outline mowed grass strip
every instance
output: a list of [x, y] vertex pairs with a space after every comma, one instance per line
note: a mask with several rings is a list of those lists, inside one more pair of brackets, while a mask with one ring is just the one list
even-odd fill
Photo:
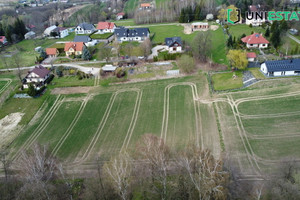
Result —
[[196, 132], [196, 125], [194, 105], [193, 101], [192, 88], [189, 86], [175, 86], [170, 89], [169, 98], [169, 118], [165, 119], [168, 120], [167, 136], [166, 141], [169, 147], [176, 148], [180, 149], [185, 147], [189, 144], [200, 143], [200, 141], [196, 141], [196, 134], [200, 134]]
[[[0, 92], [2, 88], [6, 85], [8, 81], [6, 81], [0, 80]], [[0, 93], [1, 95], [1, 91]]]
[[157, 85], [150, 88], [150, 87], [143, 89], [143, 95], [141, 101], [140, 109], [138, 115], [138, 117], [134, 131], [131, 138], [129, 148], [133, 148], [135, 147], [138, 140], [145, 134], [152, 134], [160, 137], [162, 122], [164, 102], [164, 91], [165, 85]]
[[[237, 89], [242, 87], [243, 86], [243, 82], [242, 80], [243, 76], [242, 72], [238, 71], [236, 72], [220, 73], [214, 74], [212, 75], [212, 79], [214, 90], [222, 90]], [[236, 75], [236, 77], [233, 76]]]
[[219, 27], [217, 30], [213, 31], [211, 31], [212, 37], [212, 45], [211, 54], [211, 58], [213, 61], [213, 62], [221, 64], [228, 65], [228, 63], [226, 55], [226, 45], [227, 37], [223, 32], [222, 28]]
[[291, 112], [300, 111], [299, 102], [300, 104], [300, 95], [295, 95], [297, 96], [284, 97], [271, 99], [257, 100], [248, 101], [240, 103], [238, 107], [239, 111], [243, 114], [251, 115], [268, 114], [286, 113]]
[[260, 140], [250, 140], [250, 143], [253, 149], [255, 154], [259, 157], [269, 160], [281, 160], [285, 158], [300, 158], [300, 144], [299, 146], [300, 141], [300, 137], [292, 137], [288, 138], [276, 138]]
[[97, 95], [93, 97], [88, 102], [81, 116], [78, 121], [74, 127], [72, 132], [62, 145], [57, 154], [59, 158], [66, 159], [71, 162], [79, 155], [79, 157], [83, 155], [87, 147], [91, 141], [93, 136], [95, 135], [98, 127], [102, 119], [106, 109], [109, 103], [112, 93], [107, 94], [103, 94]]
[[75, 116], [78, 111], [81, 104], [81, 102], [79, 101], [68, 101], [70, 102], [65, 102], [61, 104], [61, 105], [48, 125], [38, 138], [37, 141], [41, 144], [48, 144], [50, 149], [53, 149], [57, 143], [63, 136], [66, 131], [71, 124]]
[[300, 115], [296, 115], [292, 116], [279, 117], [271, 118], [266, 118], [246, 119], [242, 119], [243, 124], [245, 129], [248, 134], [253, 135], [265, 136], [276, 135], [280, 135], [295, 134], [300, 133]]
[[117, 95], [113, 104], [110, 112], [101, 134], [93, 150], [93, 154], [97, 154], [91, 158], [93, 158], [97, 155], [103, 155], [102, 159], [108, 159], [112, 156], [116, 154], [120, 151], [123, 144], [131, 122], [133, 115], [137, 96], [137, 92], [131, 91], [127, 91], [117, 94]]

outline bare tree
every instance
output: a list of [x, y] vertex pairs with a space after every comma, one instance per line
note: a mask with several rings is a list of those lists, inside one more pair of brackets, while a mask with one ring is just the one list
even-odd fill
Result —
[[169, 193], [168, 182], [168, 172], [170, 165], [170, 153], [168, 148], [162, 139], [150, 134], [145, 134], [138, 143], [137, 149], [139, 160], [138, 159], [139, 166], [138, 170], [144, 171], [146, 176], [150, 176], [152, 188], [159, 194], [161, 199], [167, 199]]
[[112, 54], [111, 48], [107, 47], [101, 47], [99, 50], [100, 58], [107, 60], [105, 61], [108, 62]]
[[26, 181], [22, 189], [23, 192], [20, 194], [24, 194], [28, 191], [35, 193], [40, 190], [39, 195], [41, 198], [51, 199], [50, 192], [51, 185], [48, 183], [52, 180], [57, 177], [59, 173], [58, 166], [56, 159], [51, 155], [51, 151], [49, 151], [47, 146], [42, 146], [38, 144], [35, 144], [32, 149], [32, 151], [23, 152], [20, 159], [18, 163], [18, 167], [21, 177]]
[[21, 59], [19, 55], [19, 51], [20, 50], [16, 49], [16, 52], [12, 57], [16, 67], [18, 68], [17, 74], [21, 82], [22, 80], [22, 73], [20, 68], [21, 66], [20, 67], [21, 63]]
[[179, 156], [178, 160], [178, 164], [183, 167], [186, 171], [186, 173], [198, 193], [198, 199], [226, 199], [227, 195], [225, 184], [227, 182], [228, 174], [227, 172], [223, 171], [223, 164], [221, 160], [215, 160], [213, 156], [209, 150], [202, 150], [197, 147], [193, 147], [186, 150]]
[[211, 52], [212, 43], [211, 36], [211, 32], [209, 31], [203, 31], [198, 33], [197, 34], [193, 41], [192, 50], [193, 48], [193, 54], [195, 58], [201, 61], [205, 62], [209, 56]]
[[127, 200], [130, 192], [130, 188], [129, 190], [131, 180], [130, 179], [132, 168], [131, 161], [129, 156], [126, 152], [122, 152], [116, 157], [111, 159], [110, 162], [105, 165], [104, 166], [104, 170], [106, 174], [107, 174], [111, 181], [113, 186], [118, 193], [122, 200]]
[[148, 37], [140, 46], [143, 52], [143, 56], [146, 57], [151, 53], [152, 45], [151, 41]]

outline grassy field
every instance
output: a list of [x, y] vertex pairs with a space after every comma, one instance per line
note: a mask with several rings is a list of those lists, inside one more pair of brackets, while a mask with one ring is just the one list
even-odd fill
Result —
[[[72, 41], [74, 37], [74, 33], [70, 33], [70, 35], [64, 38], [60, 39], [40, 39], [24, 40], [16, 44], [12, 45], [8, 47], [3, 51], [1, 52], [0, 57], [4, 56], [5, 55], [10, 55], [13, 57], [6, 57], [5, 59], [9, 68], [15, 68], [16, 66], [15, 60], [13, 56], [13, 55], [17, 54], [20, 64], [22, 67], [31, 66], [35, 64], [36, 56], [39, 56], [40, 54], [34, 50], [36, 47], [40, 46], [43, 48], [53, 47], [53, 45], [57, 45], [61, 46], [61, 44], [56, 44], [56, 42], [61, 41]], [[6, 68], [6, 67], [4, 62], [0, 62], [0, 69], [2, 68]], [[0, 58], [3, 59], [5, 58]]]
[[106, 39], [110, 37], [110, 36], [114, 34], [112, 33], [106, 33], [102, 34], [93, 34], [89, 36], [93, 39]]
[[226, 41], [227, 39], [224, 34], [222, 29], [220, 28], [215, 31], [212, 31], [212, 48], [211, 57], [213, 61], [214, 62], [216, 63], [228, 65], [228, 63], [226, 55]]
[[85, 86], [93, 86], [94, 82], [94, 79], [92, 78], [79, 80], [78, 77], [74, 76], [67, 76], [65, 77], [56, 78], [51, 82], [50, 89], [53, 85], [53, 87], [68, 87]]
[[123, 19], [125, 20], [121, 20], [111, 21], [113, 22], [117, 25], [115, 26], [132, 26], [136, 25], [133, 19]]
[[125, 5], [124, 11], [127, 13], [131, 13], [134, 12], [138, 5], [139, 1], [137, 0], [128, 0]]
[[[213, 85], [215, 90], [225, 90], [241, 88], [243, 85], [242, 78], [243, 76], [242, 72], [238, 71], [236, 72], [220, 73], [212, 75], [212, 79]], [[233, 78], [234, 75], [238, 76], [235, 78]]]
[[233, 25], [229, 26], [229, 32], [232, 36], [237, 38], [244, 34], [249, 35], [252, 33], [250, 32], [260, 33], [264, 34], [265, 33], [265, 29], [264, 29], [260, 27], [252, 27], [252, 28], [247, 25], [243, 24], [239, 24], [237, 25]]
[[149, 26], [150, 31], [151, 33], [155, 33], [153, 40], [154, 43], [163, 43], [166, 37], [181, 37], [183, 41], [184, 40], [189, 41], [187, 42], [192, 42], [192, 41], [196, 34], [196, 32], [195, 32], [191, 34], [184, 34], [183, 29], [184, 31], [184, 27], [180, 25], [162, 25], [160, 26]]
[[248, 70], [252, 73], [255, 78], [261, 80], [266, 79], [266, 77], [261, 73], [259, 68], [248, 68]]
[[6, 85], [8, 81], [6, 81], [0, 80], [0, 92], [2, 88]]
[[[182, 148], [189, 144], [196, 141], [197, 130], [196, 125], [195, 105], [193, 102], [193, 95], [191, 86], [187, 85], [175, 85], [184, 82], [190, 82], [195, 83], [198, 87], [197, 91], [200, 93], [206, 79], [202, 76], [193, 76], [175, 79], [171, 79], [124, 85], [117, 86], [101, 87], [90, 96], [86, 104], [82, 104], [83, 96], [66, 96], [63, 102], [54, 104], [56, 96], [50, 95], [47, 100], [37, 120], [31, 123], [15, 142], [13, 146], [16, 151], [21, 145], [31, 144], [27, 142], [31, 134], [38, 134], [35, 140], [43, 144], [49, 144], [51, 149], [55, 149], [58, 144], [62, 144], [56, 151], [58, 157], [70, 162], [77, 160], [91, 161], [98, 156], [106, 160], [109, 156], [114, 155], [123, 148], [134, 148], [136, 143], [143, 134], [150, 133], [159, 136], [161, 135], [164, 113], [164, 105], [169, 105], [169, 113], [168, 118], [165, 118], [165, 123], [168, 122], [166, 128], [166, 140], [168, 145], [175, 148]], [[164, 102], [165, 96], [165, 88], [171, 84], [176, 84], [169, 89], [169, 101]], [[36, 131], [39, 124], [42, 124], [48, 122], [41, 131]], [[63, 142], [61, 142], [67, 133], [67, 130], [72, 130]], [[82, 109], [81, 115], [75, 115]], [[53, 114], [46, 115], [50, 110]], [[53, 118], [45, 118], [48, 116], [53, 116]], [[73, 120], [77, 121], [71, 126]]]

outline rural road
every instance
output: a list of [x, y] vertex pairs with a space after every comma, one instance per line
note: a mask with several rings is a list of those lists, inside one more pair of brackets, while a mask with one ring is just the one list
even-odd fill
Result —
[[299, 44], [300, 44], [300, 40], [293, 36], [289, 34], [287, 35], [293, 40]]
[[[66, 66], [75, 68], [85, 73], [90, 73], [94, 75], [94, 76], [98, 76], [100, 71], [100, 68], [86, 67], [81, 66], [81, 64], [92, 64], [101, 63], [104, 61], [94, 61], [92, 62], [79, 62], [69, 63], [57, 64], [53, 64], [53, 66]], [[0, 71], [14, 71], [18, 70], [18, 68], [11, 68], [7, 69], [0, 69]], [[32, 66], [28, 67], [21, 67], [20, 69], [23, 70], [32, 69], [36, 66]], [[51, 65], [42, 65], [46, 67], [51, 67]]]

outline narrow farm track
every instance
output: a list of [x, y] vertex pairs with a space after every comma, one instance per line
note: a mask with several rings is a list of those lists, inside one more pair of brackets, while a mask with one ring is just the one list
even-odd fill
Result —
[[50, 122], [53, 117], [58, 110], [62, 103], [64, 98], [60, 95], [59, 94], [54, 103], [39, 125], [22, 146], [12, 158], [12, 160], [18, 159], [20, 157], [21, 153], [23, 150], [27, 150], [36, 140], [38, 137], [45, 129]]
[[[231, 107], [233, 113], [240, 137], [247, 155], [248, 160], [253, 170], [256, 175], [260, 175], [260, 168], [257, 162], [253, 157], [254, 154], [251, 146], [249, 142], [244, 128], [240, 117], [238, 112], [236, 103], [235, 102], [232, 97], [233, 96], [226, 96], [228, 97], [228, 101]], [[248, 148], [249, 146], [249, 150]]]
[[[164, 95], [164, 106], [162, 124], [161, 133], [161, 137], [165, 142], [167, 138], [168, 123], [169, 115], [169, 106], [170, 102], [169, 100], [170, 90], [172, 87], [179, 86], [190, 86], [192, 90], [193, 100], [195, 116], [196, 126], [196, 145], [199, 146], [200, 146], [199, 140], [201, 140], [201, 148], [204, 148], [203, 139], [203, 135], [201, 130], [200, 132], [200, 126], [201, 121], [200, 116], [200, 107], [197, 101], [195, 100], [199, 99], [197, 90], [197, 86], [193, 83], [189, 82], [182, 82], [184, 83], [179, 83], [169, 84], [166, 88], [165, 86]], [[199, 138], [200, 136], [201, 138], [201, 139]]]
[[0, 94], [4, 92], [7, 88], [8, 86], [9, 88], [9, 86], [12, 82], [12, 80], [7, 78], [3, 78], [1, 79], [0, 80], [1, 81], [7, 81], [7, 82], [0, 90]]
[[77, 123], [83, 112], [86, 106], [88, 101], [89, 101], [91, 95], [88, 95], [83, 101], [75, 117], [72, 122], [63, 136], [56, 145], [52, 151], [51, 155], [56, 156], [61, 147], [64, 143], [65, 141], [71, 133], [72, 132], [74, 127]]
[[265, 118], [272, 118], [283, 117], [287, 117], [296, 115], [300, 115], [300, 111], [296, 111], [294, 112], [280, 113], [272, 114], [268, 114], [252, 115], [248, 115], [240, 113], [240, 117], [242, 117], [244, 119], [250, 119]]
[[[80, 165], [89, 157], [96, 144], [97, 143], [102, 132], [107, 121], [114, 103], [117, 96], [119, 94], [124, 92], [133, 91], [137, 92], [138, 94], [140, 93], [140, 89], [133, 88], [131, 89], [127, 89], [119, 90], [113, 94], [108, 105], [103, 117], [99, 125], [95, 134], [87, 148], [82, 157], [76, 160], [70, 165], [68, 165], [68, 167], [72, 167]], [[140, 96], [139, 94], [138, 96]]]
[[128, 148], [129, 143], [136, 124], [136, 122], [138, 118], [139, 111], [142, 97], [142, 91], [139, 91], [137, 97], [135, 105], [133, 114], [132, 119], [125, 138], [122, 146], [121, 151]]

